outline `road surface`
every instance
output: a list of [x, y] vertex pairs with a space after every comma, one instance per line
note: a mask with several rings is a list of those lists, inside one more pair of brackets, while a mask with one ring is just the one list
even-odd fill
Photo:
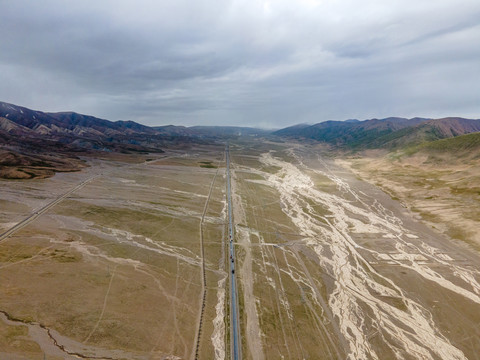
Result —
[[232, 351], [231, 352], [231, 358], [235, 360], [241, 359], [239, 322], [238, 317], [238, 305], [236, 281], [235, 266], [236, 259], [235, 258], [235, 251], [233, 242], [234, 236], [233, 229], [232, 210], [230, 170], [229, 147], [227, 143], [226, 150], [226, 160], [227, 182], [227, 192], [228, 214], [228, 227], [230, 263], [230, 290], [231, 328], [232, 339], [231, 344]]
[[201, 266], [202, 267], [201, 272], [202, 295], [200, 309], [195, 350], [193, 354], [193, 359], [198, 359], [200, 354], [200, 345], [202, 330], [204, 312], [206, 304], [206, 289], [207, 285], [206, 280], [205, 257], [204, 241], [203, 230], [204, 222], [206, 214], [217, 175], [218, 175], [218, 167], [210, 186], [209, 191], [204, 207], [200, 223], [199, 233], [200, 237]]
[[44, 213], [54, 206], [62, 201], [73, 193], [81, 188], [91, 181], [100, 176], [101, 175], [95, 175], [83, 181], [65, 193], [61, 195], [40, 209], [31, 214], [26, 218], [15, 225], [8, 230], [0, 234], [0, 242], [2, 242], [10, 236], [16, 232], [21, 229]]

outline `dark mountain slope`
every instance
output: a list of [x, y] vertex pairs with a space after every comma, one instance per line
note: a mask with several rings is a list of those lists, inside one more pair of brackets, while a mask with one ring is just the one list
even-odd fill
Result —
[[78, 127], [95, 129], [95, 130], [103, 132], [107, 135], [117, 134], [122, 133], [126, 134], [133, 133], [146, 133], [151, 134], [155, 133], [155, 130], [147, 126], [136, 123], [132, 121], [118, 121], [114, 122], [107, 120], [97, 118], [92, 116], [84, 115], [72, 112], [62, 112], [60, 113], [49, 113], [48, 115], [57, 120], [60, 124], [63, 127], [70, 130], [74, 130]]
[[374, 119], [362, 121], [328, 121], [309, 126], [295, 126], [280, 130], [273, 133], [274, 135], [287, 137], [304, 138], [325, 142], [342, 147], [356, 148], [369, 147], [375, 147], [379, 146], [383, 143], [381, 138], [401, 129], [410, 127], [429, 120], [418, 118], [409, 119], [392, 117], [383, 119]]
[[457, 137], [439, 140], [432, 142], [427, 143], [419, 147], [424, 150], [444, 152], [447, 151], [461, 153], [470, 153], [474, 151], [480, 151], [480, 132], [476, 132], [468, 134], [457, 136]]
[[100, 151], [130, 153], [163, 152], [159, 147], [165, 145], [165, 139], [152, 128], [130, 121], [120, 121], [114, 122], [94, 117], [71, 112], [53, 113], [46, 113], [11, 104], [0, 102], [0, 177], [7, 178], [27, 178], [52, 176], [56, 171], [72, 171], [81, 169], [84, 165], [82, 161], [78, 159], [77, 154], [85, 155]]
[[374, 119], [362, 121], [351, 121], [347, 122], [335, 121], [329, 121], [309, 126], [300, 125], [282, 129], [273, 133], [273, 135], [300, 139], [305, 138], [328, 143], [346, 149], [357, 150], [377, 148], [394, 149], [421, 144], [425, 142], [448, 138], [470, 133], [480, 131], [480, 120], [476, 120], [453, 117], [449, 118], [435, 119], [414, 118], [410, 119], [398, 118]]
[[164, 125], [166, 126], [156, 126], [152, 128], [159, 133], [170, 136], [184, 136], [186, 137], [195, 135], [193, 131], [189, 128], [184, 126], [168, 125]]
[[398, 148], [420, 144], [441, 139], [451, 138], [457, 136], [480, 131], [480, 120], [476, 120], [460, 118], [443, 118], [441, 119], [430, 120], [415, 126], [402, 129], [380, 139], [386, 148]]
[[11, 104], [0, 102], [0, 116], [9, 120], [16, 124], [32, 130], [43, 135], [49, 134], [82, 136], [95, 138], [105, 136], [125, 135], [138, 133], [147, 134], [156, 134], [155, 130], [149, 127], [130, 121], [117, 121], [115, 122], [73, 112], [46, 113]]
[[274, 135], [279, 136], [288, 136], [286, 137], [298, 136], [300, 135], [302, 130], [310, 127], [313, 125], [305, 124], [297, 124], [292, 126], [280, 129], [273, 132]]
[[471, 160], [480, 160], [480, 132], [475, 132], [469, 134], [428, 142], [406, 149], [405, 154], [409, 156], [416, 154], [428, 155], [430, 162], [439, 162], [458, 163], [461, 159], [462, 163]]
[[270, 131], [261, 129], [248, 127], [226, 126], [195, 126], [187, 128], [199, 136], [218, 137], [243, 136], [248, 135], [258, 136], [268, 134]]

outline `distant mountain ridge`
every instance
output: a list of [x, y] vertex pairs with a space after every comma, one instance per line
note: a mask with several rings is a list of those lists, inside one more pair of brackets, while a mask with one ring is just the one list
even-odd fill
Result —
[[132, 136], [140, 134], [147, 135], [174, 137], [174, 136], [187, 137], [214, 137], [265, 134], [269, 131], [248, 127], [228, 126], [194, 126], [190, 127], [171, 125], [149, 127], [132, 121], [112, 121], [73, 112], [62, 112], [52, 113], [33, 110], [4, 102], [0, 102], [0, 131], [6, 132], [10, 134], [24, 134], [44, 136], [66, 136], [87, 138], [91, 139]]
[[220, 126], [222, 127], [188, 127], [171, 125], [154, 127], [150, 127], [131, 121], [113, 121], [73, 112], [65, 112], [51, 113], [34, 110], [0, 101], [0, 177], [12, 179], [25, 179], [51, 176], [58, 171], [76, 171], [86, 165], [76, 156], [97, 152], [145, 153], [154, 152], [161, 152], [164, 147], [178, 147], [183, 148], [192, 144], [220, 141], [243, 134], [262, 134], [266, 131], [251, 128]]
[[[0, 118], [6, 119], [24, 128], [16, 128], [10, 124], [10, 132], [14, 130], [19, 131], [23, 131], [27, 128], [38, 134], [62, 134], [66, 135], [73, 134], [87, 136], [110, 136], [133, 133], [156, 133], [152, 128], [130, 121], [118, 121], [114, 122], [107, 120], [71, 112], [46, 113], [11, 104], [0, 102]], [[5, 129], [8, 122], [2, 120], [2, 128]]]
[[[409, 149], [418, 149], [421, 145], [443, 139], [449, 139], [472, 133], [480, 132], [480, 120], [451, 117], [439, 119], [390, 117], [381, 119], [334, 121], [330, 120], [312, 125], [306, 124], [299, 124], [282, 129], [273, 132], [249, 127], [227, 126], [194, 126], [190, 127], [171, 125], [151, 127], [131, 121], [112, 121], [73, 112], [64, 112], [52, 113], [33, 110], [0, 101], [0, 177], [19, 178], [50, 176], [56, 171], [72, 171], [83, 166], [75, 154], [84, 154], [97, 151], [131, 153], [162, 152], [162, 147], [188, 146], [194, 143], [216, 142], [240, 136], [262, 136], [280, 138], [306, 139], [326, 143], [341, 149], [357, 151], [367, 149], [384, 149], [388, 150]], [[455, 146], [460, 143], [445, 141], [433, 146]]]
[[270, 131], [257, 128], [248, 127], [230, 126], [193, 126], [188, 128], [197, 134], [205, 136], [214, 136], [218, 137], [227, 136], [225, 137], [234, 136], [261, 136], [270, 133]]
[[183, 137], [176, 136], [174, 141], [170, 133], [160, 132], [150, 127], [131, 121], [111, 121], [73, 112], [48, 113], [29, 109], [21, 106], [0, 102], [0, 177], [11, 179], [23, 179], [49, 177], [59, 171], [76, 171], [86, 166], [77, 156], [99, 151], [104, 152], [138, 153], [161, 152], [164, 145], [174, 146], [175, 141], [187, 144], [192, 141], [199, 141], [187, 136]]
[[373, 119], [361, 121], [328, 121], [312, 125], [296, 125], [273, 132], [275, 136], [301, 139], [301, 138], [314, 140], [345, 148], [356, 150], [376, 148], [393, 149], [466, 134], [480, 131], [480, 120], [453, 117], [438, 119], [416, 118], [409, 119], [403, 118], [391, 117], [383, 119]]

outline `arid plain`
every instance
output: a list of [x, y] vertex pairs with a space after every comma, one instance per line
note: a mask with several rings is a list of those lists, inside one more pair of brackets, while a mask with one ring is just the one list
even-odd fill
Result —
[[[152, 155], [87, 160], [90, 166], [80, 172], [58, 174], [49, 179], [0, 182], [1, 225], [3, 233], [25, 219], [29, 220], [0, 242], [0, 359], [222, 359], [231, 357], [228, 257], [225, 147], [221, 144]], [[477, 359], [480, 352], [480, 260], [476, 250], [421, 221], [418, 216], [376, 186], [363, 181], [341, 164], [323, 156], [313, 146], [263, 141], [241, 140], [230, 143], [234, 228], [242, 359]]]
[[8, 238], [1, 240], [1, 291], [0, 299], [2, 314], [0, 349], [1, 358], [23, 359], [42, 358], [44, 353], [48, 359], [83, 358], [145, 359], [190, 358], [194, 352], [201, 306], [201, 264], [200, 237], [204, 240], [207, 287], [203, 334], [209, 338], [199, 340], [204, 358], [212, 358], [214, 349], [210, 339], [214, 328], [213, 321], [216, 315], [217, 292], [213, 290], [224, 275], [221, 271], [222, 243], [224, 224], [224, 147], [208, 148], [157, 156], [162, 159], [138, 156], [122, 156], [121, 161], [103, 160], [89, 160], [90, 167], [82, 172], [59, 174], [52, 178], [30, 182], [2, 181], [2, 226], [5, 230], [84, 181], [90, 180], [79, 189]]

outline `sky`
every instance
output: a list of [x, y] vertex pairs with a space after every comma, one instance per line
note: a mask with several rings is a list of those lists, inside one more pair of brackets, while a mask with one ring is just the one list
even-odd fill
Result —
[[391, 116], [436, 118], [450, 116], [480, 118], [480, 0], [160, 0], [81, 0], [0, 0], [0, 100], [42, 111], [73, 111], [112, 120], [132, 120], [148, 125], [229, 125], [279, 128], [300, 123], [316, 123], [328, 120], [383, 118]]

